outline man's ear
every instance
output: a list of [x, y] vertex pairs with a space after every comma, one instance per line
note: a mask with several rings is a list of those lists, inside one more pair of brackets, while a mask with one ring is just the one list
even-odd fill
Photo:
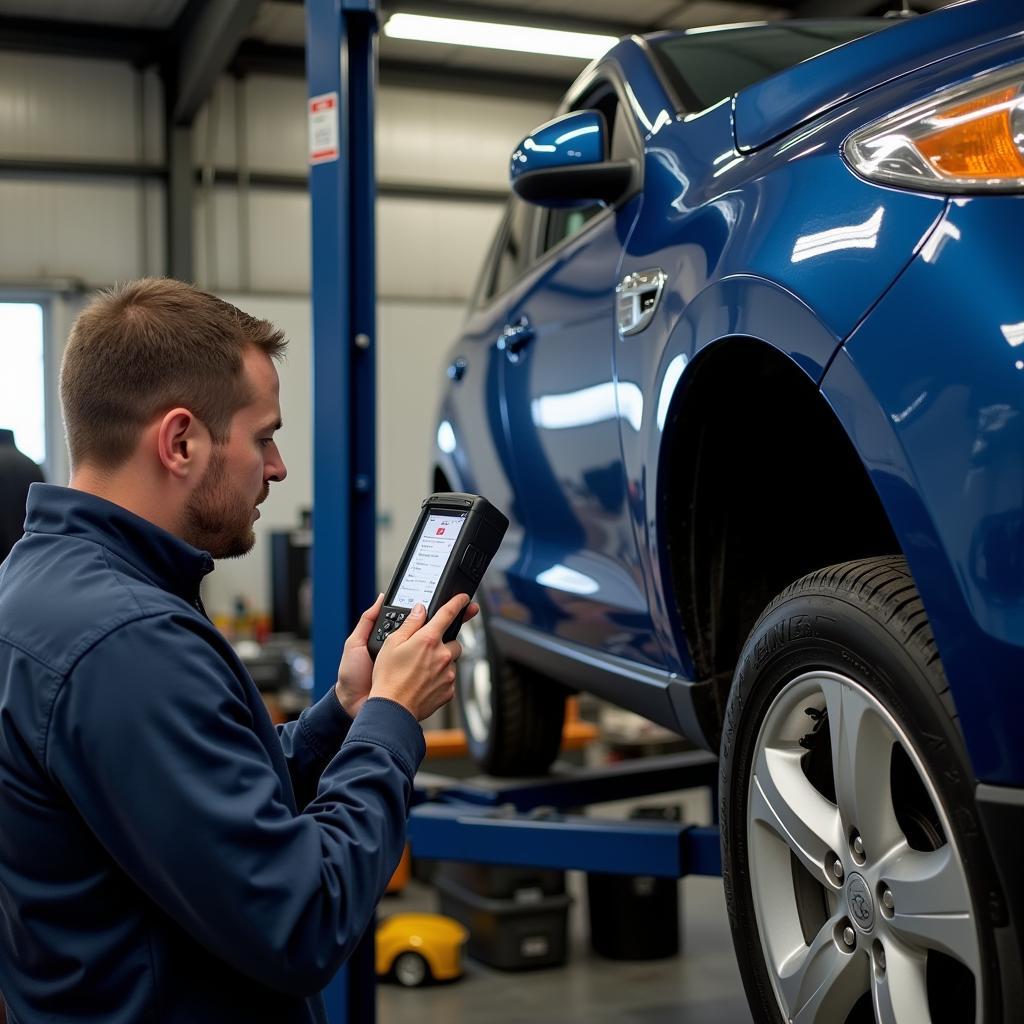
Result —
[[190, 411], [183, 407], [177, 407], [164, 414], [159, 423], [157, 433], [157, 443], [158, 455], [163, 466], [174, 476], [184, 479], [205, 468], [211, 441], [210, 435], [205, 425]]

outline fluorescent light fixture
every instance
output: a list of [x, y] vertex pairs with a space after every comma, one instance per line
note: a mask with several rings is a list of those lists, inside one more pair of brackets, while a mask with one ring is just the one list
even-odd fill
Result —
[[384, 32], [388, 37], [420, 41], [588, 59], [600, 57], [617, 42], [616, 37], [506, 24], [428, 16], [396, 12], [384, 25]]

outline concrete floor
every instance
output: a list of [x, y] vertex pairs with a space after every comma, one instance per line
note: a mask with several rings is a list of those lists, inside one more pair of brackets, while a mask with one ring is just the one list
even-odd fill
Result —
[[[569, 889], [575, 898], [570, 917], [570, 946], [568, 962], [565, 967], [514, 973], [494, 970], [466, 957], [464, 978], [454, 983], [409, 990], [390, 983], [378, 986], [378, 1024], [576, 1024], [748, 1024], [751, 1020], [735, 963], [720, 879], [690, 878], [681, 882], [682, 952], [678, 957], [648, 962], [618, 962], [602, 959], [589, 950], [584, 878], [578, 873], [569, 873]], [[381, 917], [408, 910], [438, 910], [436, 892], [415, 882], [401, 896], [388, 898], [381, 906]]]

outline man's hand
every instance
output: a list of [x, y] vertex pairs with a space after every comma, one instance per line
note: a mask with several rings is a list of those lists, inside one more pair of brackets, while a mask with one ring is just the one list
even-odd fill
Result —
[[[367, 648], [368, 642], [383, 605], [384, 594], [380, 594], [372, 607], [364, 612], [352, 633], [346, 641], [335, 688], [336, 695], [344, 710], [354, 719], [370, 694], [374, 679], [374, 663]], [[414, 632], [422, 623], [426, 613], [420, 605], [419, 615], [414, 611], [407, 619], [403, 627], [392, 636], [391, 643], [415, 620]], [[464, 622], [473, 619], [479, 612], [479, 606], [475, 603], [470, 605], [464, 618]], [[431, 625], [436, 622], [443, 612], [456, 601], [464, 600], [465, 594], [438, 610]], [[441, 631], [441, 636], [457, 615], [461, 604]], [[447, 646], [459, 648], [455, 660], [461, 653], [461, 646], [457, 644]], [[391, 696], [385, 693], [375, 693], [376, 696]], [[402, 703], [397, 697], [390, 697]]]
[[432, 619], [426, 623], [426, 609], [418, 603], [401, 627], [389, 637], [377, 657], [370, 696], [388, 698], [402, 705], [421, 721], [453, 698], [456, 679], [455, 663], [462, 654], [461, 644], [457, 640], [444, 644], [443, 635], [465, 607], [465, 622], [474, 617], [479, 611], [478, 605], [469, 605], [469, 597], [462, 593], [436, 611]]
[[371, 689], [374, 665], [367, 646], [371, 633], [382, 608], [384, 595], [380, 594], [372, 607], [364, 612], [352, 633], [346, 641], [339, 668], [335, 692], [344, 710], [354, 719], [367, 699]]

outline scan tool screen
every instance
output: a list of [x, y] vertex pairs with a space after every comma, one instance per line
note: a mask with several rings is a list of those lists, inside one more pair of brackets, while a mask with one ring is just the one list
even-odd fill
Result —
[[418, 602], [428, 607], [466, 518], [460, 515], [430, 514], [426, 521], [406, 570], [392, 601], [393, 606], [410, 609]]

